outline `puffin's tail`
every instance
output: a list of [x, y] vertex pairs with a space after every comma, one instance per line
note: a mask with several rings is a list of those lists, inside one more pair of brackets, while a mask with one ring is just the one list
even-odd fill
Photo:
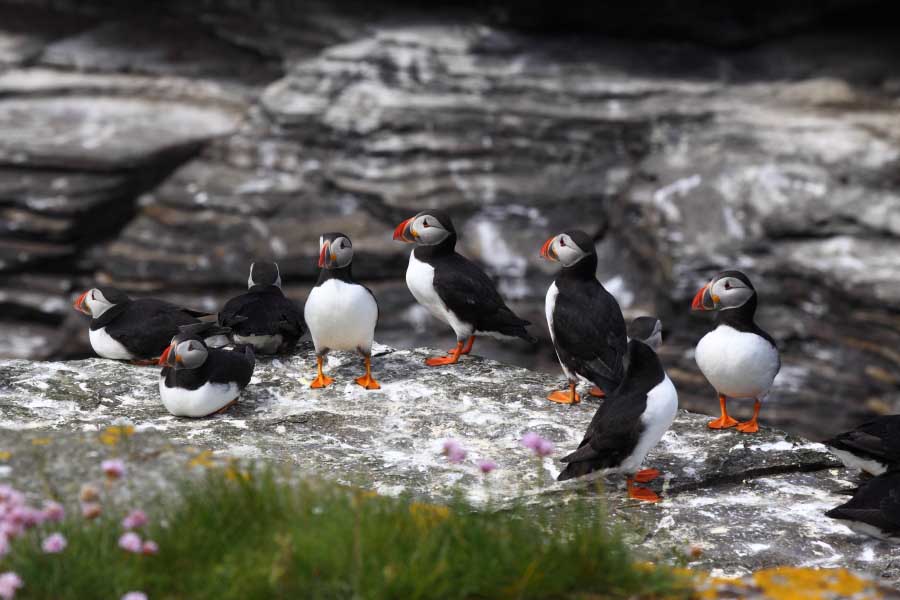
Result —
[[484, 326], [477, 328], [486, 331], [495, 331], [503, 335], [522, 339], [532, 344], [537, 343], [537, 339], [529, 334], [526, 327], [532, 324], [528, 321], [520, 318], [516, 315], [507, 306], [502, 306], [497, 312], [488, 319]]
[[596, 451], [588, 444], [584, 444], [575, 451], [561, 459], [561, 462], [568, 463], [556, 479], [559, 481], [564, 481], [569, 479], [581, 477], [597, 470], [605, 467], [603, 456]]

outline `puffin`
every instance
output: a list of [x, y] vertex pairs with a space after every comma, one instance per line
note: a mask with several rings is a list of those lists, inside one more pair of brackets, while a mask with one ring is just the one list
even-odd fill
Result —
[[866, 422], [854, 429], [836, 436], [823, 442], [844, 464], [848, 468], [855, 468], [876, 476], [893, 469], [900, 469], [900, 415], [890, 415], [879, 417]]
[[588, 475], [595, 477], [613, 473], [625, 473], [628, 497], [650, 502], [660, 501], [659, 496], [652, 490], [634, 485], [652, 481], [661, 475], [657, 469], [640, 469], [648, 453], [659, 442], [674, 420], [678, 407], [677, 391], [667, 375], [656, 353], [661, 341], [662, 324], [656, 317], [639, 317], [632, 322], [629, 329], [630, 340], [627, 345], [627, 367], [620, 385], [611, 392], [597, 410], [578, 449], [560, 460], [567, 465], [556, 479], [563, 481]]
[[209, 347], [203, 339], [227, 333], [227, 329], [219, 327], [214, 323], [200, 323], [182, 327], [161, 355], [159, 363], [162, 367], [159, 380], [159, 390], [163, 404], [172, 415], [182, 417], [203, 417], [222, 412], [236, 402], [241, 392], [248, 385], [256, 364], [252, 345], [236, 345], [233, 350]]
[[883, 540], [900, 543], [900, 470], [891, 470], [869, 480], [859, 487], [852, 498], [847, 502], [825, 513], [829, 517], [843, 522], [854, 531]]
[[356, 351], [364, 357], [365, 374], [354, 381], [367, 390], [380, 390], [380, 384], [373, 378], [371, 370], [371, 352], [379, 311], [376, 299], [370, 289], [354, 280], [351, 269], [354, 250], [350, 239], [345, 233], [333, 232], [321, 236], [319, 242], [320, 250], [318, 264], [321, 270], [318, 280], [308, 297], [304, 309], [305, 320], [314, 344], [317, 360], [317, 375], [310, 388], [324, 388], [334, 382], [333, 378], [324, 375], [323, 366], [325, 356], [332, 350]]
[[[717, 392], [719, 398], [721, 417], [708, 423], [708, 428], [717, 430], [735, 427], [742, 433], [754, 433], [758, 431], [758, 417], [763, 400], [770, 390], [781, 365], [778, 349], [773, 338], [755, 323], [754, 318], [757, 306], [757, 293], [746, 274], [736, 270], [727, 270], [720, 273], [698, 291], [692, 302], [692, 311], [716, 311], [716, 327], [702, 338], [696, 346], [695, 359], [701, 371]], [[740, 423], [727, 414], [726, 398], [755, 399], [753, 418]]]
[[554, 391], [548, 397], [552, 402], [574, 404], [581, 400], [575, 389], [580, 377], [590, 381], [596, 386], [590, 393], [601, 398], [614, 390], [621, 382], [624, 372], [623, 360], [627, 350], [626, 327], [620, 307], [615, 299], [596, 278], [598, 259], [592, 238], [581, 230], [570, 230], [550, 238], [542, 246], [540, 256], [547, 260], [561, 263], [562, 269], [547, 290], [545, 302], [546, 317], [552, 341], [560, 364], [569, 384], [569, 391]]
[[247, 292], [230, 299], [218, 314], [219, 324], [232, 330], [233, 341], [238, 344], [250, 344], [258, 354], [274, 354], [288, 352], [293, 349], [306, 330], [302, 314], [295, 304], [284, 295], [281, 289], [281, 277], [277, 262], [253, 262], [250, 267]]
[[100, 357], [119, 360], [129, 360], [137, 364], [155, 364], [173, 336], [178, 334], [180, 326], [199, 323], [203, 319], [208, 320], [215, 319], [215, 315], [185, 308], [161, 300], [150, 298], [133, 299], [117, 288], [105, 286], [90, 289], [79, 296], [73, 304], [75, 309], [91, 317], [89, 335], [92, 348]]
[[396, 226], [393, 236], [394, 240], [417, 245], [411, 253], [406, 274], [407, 286], [417, 302], [428, 309], [431, 314], [451, 327], [457, 336], [457, 346], [445, 356], [428, 358], [425, 362], [430, 367], [457, 363], [461, 356], [471, 353], [476, 336], [489, 336], [502, 339], [521, 339], [533, 344], [538, 341], [525, 330], [530, 322], [520, 318], [505, 304], [492, 280], [479, 266], [456, 252], [457, 232], [449, 216], [441, 210], [423, 211]]

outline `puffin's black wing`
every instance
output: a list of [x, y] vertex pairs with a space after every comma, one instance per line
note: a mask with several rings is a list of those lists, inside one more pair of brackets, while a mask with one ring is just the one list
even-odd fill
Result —
[[242, 345], [232, 350], [224, 350], [210, 347], [207, 359], [207, 375], [210, 383], [229, 383], [236, 382], [241, 390], [248, 385], [255, 368], [255, 356], [251, 345]]
[[622, 395], [609, 399], [599, 407], [579, 448], [560, 460], [568, 465], [557, 478], [561, 481], [582, 476], [598, 470], [617, 467], [634, 451], [644, 427], [640, 418], [646, 408], [646, 394], [635, 393]]
[[599, 282], [593, 281], [574, 285], [558, 284], [559, 291], [553, 313], [554, 343], [560, 359], [567, 367], [591, 381], [610, 395], [623, 378], [623, 361], [627, 343], [625, 322], [619, 306], [614, 297], [605, 290]]
[[282, 295], [279, 290], [278, 294], [249, 292], [230, 299], [219, 313], [219, 324], [229, 327], [239, 335], [270, 335], [281, 334], [294, 340], [299, 339], [306, 330], [302, 314], [294, 302]]
[[189, 310], [158, 299], [144, 298], [131, 301], [119, 316], [106, 326], [106, 331], [139, 358], [148, 359], [159, 357], [175, 335], [179, 333], [179, 326], [198, 323], [199, 319], [195, 315], [207, 315], [207, 313]]
[[437, 293], [446, 306], [461, 320], [474, 326], [476, 331], [493, 332], [523, 339], [532, 343], [536, 341], [524, 328], [531, 323], [518, 317], [507, 307], [499, 294], [493, 281], [480, 267], [458, 254], [455, 253], [433, 260], [434, 273], [433, 285]]
[[855, 455], [889, 464], [900, 464], [900, 415], [891, 415], [877, 418], [862, 424], [855, 429], [841, 434], [824, 442], [827, 446], [849, 452]]
[[825, 513], [828, 517], [868, 524], [894, 536], [900, 535], [900, 471], [891, 471], [872, 479], [861, 486], [851, 500]]

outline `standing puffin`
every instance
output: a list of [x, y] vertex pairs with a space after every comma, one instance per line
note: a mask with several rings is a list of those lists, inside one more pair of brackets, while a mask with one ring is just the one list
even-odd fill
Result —
[[447, 356], [428, 358], [425, 363], [430, 366], [453, 364], [463, 355], [471, 352], [476, 334], [502, 338], [520, 338], [532, 343], [537, 342], [525, 329], [529, 322], [518, 317], [507, 307], [489, 276], [478, 266], [455, 251], [457, 233], [449, 217], [440, 210], [424, 211], [400, 223], [395, 230], [393, 239], [418, 245], [411, 253], [405, 280], [412, 295], [438, 319], [450, 325], [457, 337], [457, 345]]
[[144, 364], [154, 364], [171, 340], [179, 331], [179, 326], [200, 323], [199, 317], [214, 318], [210, 314], [183, 308], [161, 300], [150, 298], [133, 299], [114, 287], [105, 286], [91, 289], [80, 295], [73, 305], [75, 309], [92, 317], [89, 331], [91, 347], [99, 356], [110, 359], [129, 360]]
[[547, 291], [545, 303], [547, 323], [560, 365], [569, 382], [569, 391], [553, 391], [547, 398], [557, 403], [572, 404], [581, 401], [575, 389], [580, 376], [590, 381], [599, 389], [591, 394], [601, 396], [609, 393], [617, 387], [623, 376], [623, 359], [626, 352], [626, 329], [621, 310], [615, 299], [596, 278], [598, 260], [593, 241], [584, 231], [574, 230], [561, 233], [547, 240], [542, 247], [540, 255], [544, 259], [561, 263], [562, 269]]
[[578, 449], [560, 460], [567, 465], [557, 478], [562, 481], [591, 474], [625, 473], [629, 498], [654, 502], [660, 499], [652, 490], [634, 486], [634, 482], [647, 483], [661, 475], [656, 469], [639, 470], [648, 453], [662, 438], [676, 416], [678, 405], [677, 391], [664, 370], [656, 353], [662, 339], [660, 321], [652, 317], [640, 317], [631, 322], [630, 333], [631, 340], [628, 344], [628, 367], [620, 384], [597, 410]]
[[182, 327], [180, 333], [174, 337], [159, 359], [159, 364], [163, 366], [160, 374], [159, 389], [163, 404], [170, 413], [176, 416], [203, 417], [224, 411], [237, 401], [239, 394], [248, 384], [254, 371], [255, 361], [253, 349], [251, 345], [237, 346], [234, 351], [208, 347], [204, 342], [204, 338], [228, 332], [214, 323], [201, 323]]
[[891, 469], [900, 468], [900, 415], [889, 415], [873, 419], [848, 432], [843, 433], [823, 442], [848, 468], [857, 468], [872, 475], [880, 475]]
[[304, 310], [304, 316], [314, 344], [317, 357], [317, 376], [311, 384], [311, 388], [324, 388], [332, 383], [333, 379], [323, 374], [323, 361], [330, 350], [346, 350], [359, 352], [365, 359], [365, 374], [354, 381], [368, 390], [381, 389], [379, 384], [371, 375], [371, 352], [379, 311], [375, 297], [367, 287], [354, 281], [351, 272], [351, 265], [354, 253], [351, 241], [347, 235], [340, 233], [326, 233], [320, 239], [320, 251], [318, 264], [321, 269], [319, 279], [307, 298]]
[[854, 531], [880, 539], [900, 543], [900, 471], [893, 470], [873, 478], [859, 487], [851, 500], [825, 513], [828, 517], [845, 522]]
[[287, 352], [293, 349], [305, 330], [302, 314], [293, 301], [285, 297], [281, 289], [281, 277], [277, 263], [255, 262], [251, 264], [248, 282], [248, 291], [229, 300], [219, 314], [219, 324], [232, 329], [234, 342], [252, 345], [256, 351], [262, 354], [271, 354]]
[[[744, 433], [758, 432], [758, 418], [762, 400], [768, 393], [780, 368], [779, 353], [772, 337], [756, 325], [754, 318], [757, 306], [757, 294], [748, 277], [740, 271], [731, 270], [720, 273], [698, 291], [692, 302], [692, 311], [717, 311], [716, 328], [702, 338], [696, 347], [695, 359], [701, 371], [719, 395], [721, 417], [708, 423], [710, 429], [723, 429], [733, 427]], [[727, 414], [726, 400], [728, 398], [751, 398], [755, 400], [754, 414], [750, 421], [739, 423]]]

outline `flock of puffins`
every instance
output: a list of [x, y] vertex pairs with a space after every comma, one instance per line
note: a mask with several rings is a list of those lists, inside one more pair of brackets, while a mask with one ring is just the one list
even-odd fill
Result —
[[[278, 264], [258, 262], [251, 264], [247, 292], [229, 300], [218, 314], [195, 311], [152, 298], [133, 299], [113, 287], [96, 287], [77, 297], [74, 308], [90, 316], [90, 343], [100, 357], [162, 366], [158, 387], [163, 404], [174, 416], [201, 417], [228, 410], [251, 379], [257, 354], [289, 353], [308, 329], [317, 355], [317, 374], [310, 387], [323, 389], [335, 381], [324, 373], [324, 357], [332, 350], [359, 352], [366, 371], [355, 382], [367, 390], [380, 389], [372, 371], [371, 352], [379, 310], [373, 292], [353, 279], [351, 270], [354, 248], [347, 234], [329, 233], [320, 236], [319, 277], [301, 312], [282, 292]], [[652, 490], [635, 484], [650, 482], [661, 474], [656, 469], [640, 469], [648, 453], [661, 439], [676, 417], [679, 398], [656, 353], [662, 341], [662, 323], [654, 317], [638, 317], [627, 328], [619, 305], [596, 277], [598, 260], [593, 239], [582, 231], [570, 230], [548, 239], [540, 250], [541, 257], [562, 266], [546, 294], [546, 320], [569, 389], [550, 393], [548, 400], [566, 405], [581, 402], [575, 386], [582, 380], [593, 385], [590, 393], [603, 399], [577, 449], [560, 460], [566, 465], [557, 479], [624, 474], [629, 497], [654, 503], [661, 498]], [[394, 231], [393, 240], [414, 244], [405, 278], [413, 297], [455, 332], [458, 344], [448, 355], [426, 359], [428, 366], [453, 365], [471, 351], [477, 335], [538, 341], [525, 330], [529, 324], [507, 307], [489, 276], [476, 264], [456, 252], [457, 233], [448, 214], [430, 209], [404, 221]], [[698, 342], [695, 354], [698, 367], [718, 394], [721, 415], [707, 424], [711, 430], [735, 429], [747, 435], [759, 431], [758, 414], [781, 366], [776, 342], [754, 322], [758, 294], [745, 273], [730, 269], [716, 275], [693, 297], [692, 311], [716, 311], [716, 326]], [[875, 476], [861, 484], [850, 501], [826, 513], [865, 534], [900, 542], [900, 415], [877, 418], [825, 443], [847, 466]], [[752, 419], [740, 423], [727, 412], [728, 398], [754, 400]]]

